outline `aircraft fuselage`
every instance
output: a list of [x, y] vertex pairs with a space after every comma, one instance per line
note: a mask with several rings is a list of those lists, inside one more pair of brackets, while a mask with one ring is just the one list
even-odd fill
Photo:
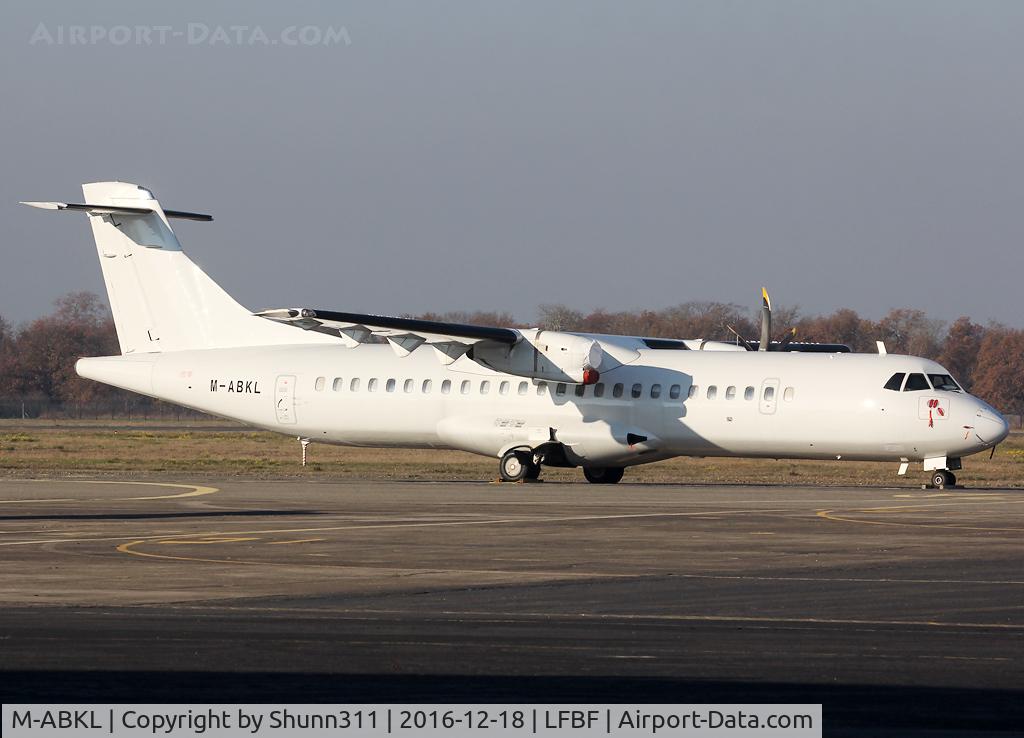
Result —
[[351, 349], [339, 346], [290, 345], [141, 354], [80, 360], [77, 370], [85, 376], [254, 426], [320, 442], [358, 446], [454, 448], [494, 457], [513, 447], [535, 447], [551, 439], [565, 446], [570, 463], [626, 466], [680, 455], [869, 460], [954, 459], [992, 447], [1006, 436], [1006, 422], [984, 402], [964, 392], [943, 390], [895, 391], [882, 388], [893, 373], [945, 374], [943, 367], [926, 359], [898, 355], [638, 350], [636, 360], [602, 372], [599, 383], [587, 386], [531, 380], [490, 370], [465, 357], [445, 367], [425, 351], [399, 358], [388, 345], [370, 344]]

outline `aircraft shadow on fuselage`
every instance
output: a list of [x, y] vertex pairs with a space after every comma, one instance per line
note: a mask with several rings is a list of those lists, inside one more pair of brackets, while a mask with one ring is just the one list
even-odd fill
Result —
[[[594, 387], [587, 386], [581, 399], [576, 393], [578, 385], [568, 385], [564, 394], [552, 393], [552, 399], [556, 406], [575, 404], [583, 423], [613, 422], [644, 429], [644, 421], [653, 421], [654, 426], [646, 429], [659, 436], [665, 428], [671, 428], [672, 442], [688, 449], [698, 450], [700, 455], [728, 455], [724, 448], [694, 431], [685, 421], [689, 391], [693, 383], [693, 376], [684, 372], [655, 367], [627, 365], [621, 368], [629, 372], [619, 374], [619, 366], [601, 376], [606, 389], [602, 398], [594, 398]], [[651, 387], [656, 384], [661, 385], [661, 396], [655, 400], [650, 397]], [[624, 385], [622, 397], [613, 397], [613, 387], [620, 382]], [[680, 385], [680, 396], [674, 400], [670, 396], [670, 387]], [[641, 397], [632, 397], [633, 384], [641, 384]], [[645, 412], [641, 404], [647, 404], [650, 408]], [[660, 413], [660, 417], [654, 417], [654, 413]]]

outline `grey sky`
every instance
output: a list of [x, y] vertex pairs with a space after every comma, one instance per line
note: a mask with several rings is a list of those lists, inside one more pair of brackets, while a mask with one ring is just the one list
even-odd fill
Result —
[[[875, 318], [891, 307], [918, 307], [946, 321], [962, 314], [1024, 326], [1019, 287], [1024, 265], [1024, 3], [1009, 1], [831, 2], [383, 2], [357, 3], [105, 3], [27, 3], [0, 9], [0, 123], [1, 315], [18, 322], [48, 311], [53, 299], [73, 289], [104, 290], [85, 217], [36, 211], [14, 205], [20, 199], [80, 200], [82, 181], [118, 178], [149, 185], [167, 207], [214, 213], [215, 223], [177, 226], [182, 245], [231, 293], [250, 308], [296, 305], [386, 313], [457, 309], [503, 309], [529, 320], [540, 302], [562, 302], [581, 309], [659, 307], [697, 299], [756, 305], [762, 282], [779, 302], [812, 314], [849, 306]], [[168, 25], [182, 30], [189, 24], [259, 26], [273, 39], [287, 26], [344, 27], [352, 43], [323, 48], [236, 44], [82, 45], [29, 43], [40, 22], [53, 34], [67, 25]]]

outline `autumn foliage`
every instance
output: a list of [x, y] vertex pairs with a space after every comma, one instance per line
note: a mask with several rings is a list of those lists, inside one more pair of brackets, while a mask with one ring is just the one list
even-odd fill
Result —
[[[854, 351], [875, 352], [878, 339], [884, 341], [889, 352], [918, 355], [938, 360], [969, 390], [1007, 414], [1024, 415], [1024, 331], [997, 324], [981, 325], [964, 316], [948, 325], [913, 309], [894, 309], [875, 322], [845, 307], [827, 315], [802, 316], [797, 309], [775, 309], [773, 315], [776, 339], [795, 326], [798, 340], [847, 343]], [[72, 293], [56, 301], [54, 312], [15, 329], [0, 316], [0, 401], [0, 407], [9, 408], [26, 397], [40, 398], [69, 412], [84, 406], [121, 401], [129, 395], [105, 385], [79, 378], [73, 368], [77, 357], [119, 354], [118, 342], [107, 304], [92, 293]], [[614, 311], [596, 310], [586, 313], [561, 305], [542, 305], [539, 310], [539, 325], [547, 329], [664, 337], [733, 340], [727, 324], [754, 341], [760, 333], [759, 313], [735, 304], [714, 302], [690, 302], [658, 310]], [[507, 313], [478, 311], [424, 314], [420, 318], [483, 325], [523, 326]]]

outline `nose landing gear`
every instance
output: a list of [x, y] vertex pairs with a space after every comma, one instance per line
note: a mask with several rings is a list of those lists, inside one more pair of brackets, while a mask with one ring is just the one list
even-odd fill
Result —
[[956, 484], [956, 477], [951, 471], [944, 469], [934, 470], [930, 478], [930, 482], [933, 487], [941, 489], [948, 487], [954, 487]]

